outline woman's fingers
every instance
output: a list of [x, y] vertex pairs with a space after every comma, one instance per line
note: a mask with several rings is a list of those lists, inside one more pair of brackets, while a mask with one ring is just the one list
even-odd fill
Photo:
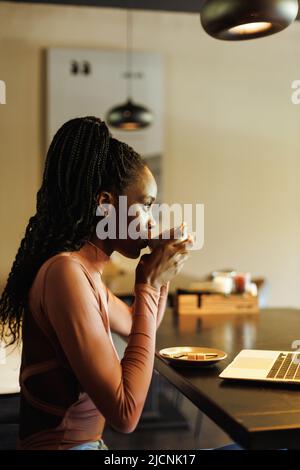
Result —
[[181, 241], [175, 243], [173, 242], [172, 246], [177, 249], [179, 249], [184, 246], [187, 247], [191, 247], [193, 245], [194, 241], [192, 236], [190, 234], [187, 238]]
[[170, 256], [183, 255], [189, 255], [190, 253], [187, 247], [183, 245], [182, 246], [178, 248], [176, 247], [172, 248], [170, 252]]
[[173, 256], [172, 261], [174, 267], [175, 265], [175, 268], [182, 267], [185, 262], [189, 256], [189, 254], [179, 254], [177, 253]]

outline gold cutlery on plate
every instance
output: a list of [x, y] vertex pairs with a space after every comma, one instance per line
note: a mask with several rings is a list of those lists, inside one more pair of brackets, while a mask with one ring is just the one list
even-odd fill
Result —
[[216, 353], [200, 353], [188, 352], [186, 353], [172, 354], [171, 357], [174, 358], [188, 357], [188, 358], [197, 360], [198, 359], [204, 359], [209, 358], [216, 357], [219, 355]]

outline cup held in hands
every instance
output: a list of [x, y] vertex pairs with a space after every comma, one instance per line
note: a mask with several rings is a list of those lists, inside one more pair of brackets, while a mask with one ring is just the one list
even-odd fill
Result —
[[151, 238], [149, 238], [148, 242], [148, 246], [152, 249], [156, 248], [161, 242], [162, 240], [166, 240], [174, 239], [174, 244], [179, 243], [185, 240], [189, 240], [190, 244], [194, 241], [192, 236], [188, 234], [187, 227], [187, 225], [184, 221], [181, 225], [173, 229], [168, 229]]

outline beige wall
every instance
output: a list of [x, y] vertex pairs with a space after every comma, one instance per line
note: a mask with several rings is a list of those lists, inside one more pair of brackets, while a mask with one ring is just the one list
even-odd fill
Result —
[[[134, 15], [134, 42], [136, 50], [158, 51], [165, 54], [166, 73], [165, 156], [165, 177], [164, 182], [166, 202], [200, 202], [205, 204], [205, 245], [202, 251], [193, 253], [185, 268], [188, 273], [201, 276], [214, 269], [232, 267], [265, 276], [269, 281], [269, 305], [300, 306], [299, 272], [300, 244], [300, 183], [300, 107], [291, 104], [291, 81], [300, 78], [300, 64], [298, 46], [300, 42], [300, 21], [280, 34], [265, 39], [236, 43], [228, 43], [214, 40], [207, 36], [201, 28], [198, 15], [136, 11]], [[0, 105], [0, 156], [1, 160], [0, 191], [1, 198], [0, 215], [1, 224], [0, 283], [4, 283], [29, 217], [34, 213], [36, 192], [39, 186], [44, 150], [45, 107], [44, 72], [44, 49], [52, 46], [91, 47], [109, 49], [123, 49], [125, 45], [125, 10], [0, 3], [0, 79], [5, 80], [7, 87], [7, 105]]]

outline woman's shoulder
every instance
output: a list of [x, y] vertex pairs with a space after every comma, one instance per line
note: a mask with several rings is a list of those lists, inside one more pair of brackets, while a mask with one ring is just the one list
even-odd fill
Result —
[[85, 267], [77, 257], [73, 255], [73, 252], [62, 252], [51, 257], [44, 262], [38, 271], [31, 286], [29, 294], [29, 302], [36, 304], [36, 301], [40, 302], [46, 291], [60, 293], [61, 295], [72, 286], [72, 288], [75, 286], [85, 289], [91, 289], [96, 296], [97, 294], [97, 289], [90, 274]]
[[82, 263], [79, 258], [76, 257], [75, 252], [61, 252], [51, 257], [43, 263], [40, 270], [42, 275], [49, 277], [49, 272], [60, 277], [67, 275], [84, 272], [86, 273], [86, 269]]
[[74, 254], [74, 252], [61, 252], [49, 258], [42, 264], [37, 273], [32, 286], [34, 289], [34, 285], [39, 287], [43, 284], [51, 282], [56, 284], [61, 282], [62, 284], [67, 280], [82, 277], [86, 277], [90, 278], [89, 274], [85, 267], [82, 263]]

